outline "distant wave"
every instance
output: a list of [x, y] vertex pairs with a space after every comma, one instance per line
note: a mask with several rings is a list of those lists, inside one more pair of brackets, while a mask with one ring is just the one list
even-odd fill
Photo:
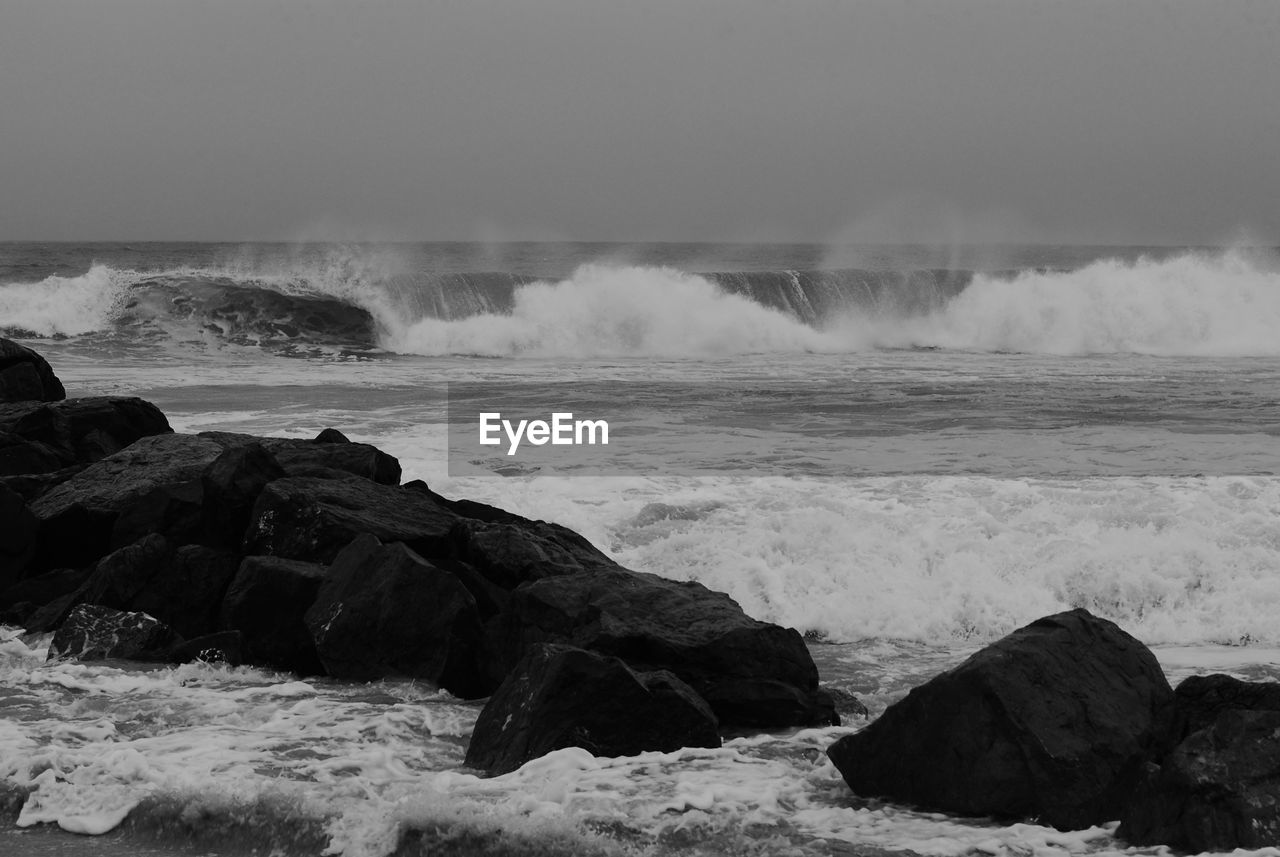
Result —
[[585, 265], [563, 281], [545, 281], [507, 273], [384, 274], [343, 266], [269, 274], [254, 271], [181, 269], [144, 273], [96, 265], [83, 275], [0, 285], [0, 332], [23, 337], [76, 337], [96, 335], [210, 348], [232, 345], [303, 354], [340, 351], [562, 358], [609, 356], [687, 357], [798, 351], [844, 352], [885, 348], [932, 348], [1060, 354], [1280, 355], [1280, 275], [1242, 254], [1191, 254], [1160, 260], [1100, 261], [1073, 271], [1026, 270], [995, 273], [937, 270], [878, 271], [860, 270], [690, 273], [663, 267]]

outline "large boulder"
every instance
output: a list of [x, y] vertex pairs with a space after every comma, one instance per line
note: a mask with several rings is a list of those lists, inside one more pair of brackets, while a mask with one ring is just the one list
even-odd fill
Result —
[[750, 619], [730, 597], [693, 582], [680, 582], [616, 567], [545, 577], [515, 588], [496, 630], [503, 666], [510, 669], [539, 642], [562, 643], [617, 657], [638, 671], [669, 670], [691, 686], [712, 708], [724, 728], [767, 728], [838, 723], [831, 700], [818, 686], [818, 672], [800, 635], [794, 630]]
[[1079, 829], [1115, 819], [1140, 775], [1146, 758], [1159, 739], [1162, 710], [1172, 702], [1172, 693], [1157, 660], [1145, 646], [1112, 623], [1080, 609], [1040, 619], [974, 654], [961, 665], [916, 688], [860, 732], [841, 738], [827, 753], [856, 795], [886, 798], [935, 810], [1010, 818], [1033, 818], [1061, 829]]
[[523, 583], [549, 577], [619, 566], [578, 533], [556, 524], [530, 520], [511, 515], [506, 520], [491, 521], [462, 518], [456, 522], [450, 535], [454, 556], [476, 568], [490, 583], [509, 591]]
[[[223, 451], [217, 443], [195, 436], [169, 433], [142, 438], [125, 449], [95, 463], [35, 500], [31, 509], [41, 521], [37, 566], [43, 569], [85, 566], [122, 544], [126, 538], [153, 529], [166, 529], [165, 515], [172, 510], [171, 523], [188, 519], [192, 507], [182, 491], [172, 490], [187, 482], [194, 492], [206, 467]], [[128, 525], [117, 537], [114, 528], [123, 515]], [[144, 507], [153, 511], [151, 517], [140, 514]], [[149, 519], [160, 522], [148, 528]]]
[[262, 490], [254, 507], [244, 545], [246, 553], [277, 556], [329, 564], [357, 535], [370, 534], [385, 542], [403, 542], [422, 556], [447, 556], [450, 551], [448, 536], [458, 516], [421, 493], [360, 478], [332, 479], [313, 477], [291, 477], [274, 481]]
[[1251, 710], [1228, 707], [1220, 710], [1207, 725], [1187, 736], [1157, 767], [1153, 766], [1125, 808], [1118, 834], [1133, 845], [1163, 845], [1189, 852], [1220, 852], [1280, 847], [1280, 710]]
[[1280, 684], [1273, 682], [1249, 682], [1219, 674], [1187, 678], [1177, 688], [1164, 744], [1166, 751], [1147, 769], [1145, 778], [1124, 810], [1119, 835], [1136, 845], [1159, 844], [1190, 851], [1224, 851], [1240, 848], [1253, 849], [1280, 845], [1280, 728]]
[[99, 660], [107, 658], [159, 661], [167, 660], [172, 647], [182, 641], [170, 627], [143, 613], [121, 611], [97, 605], [82, 605], [75, 608], [66, 621], [54, 635], [49, 652], [49, 660], [69, 657], [81, 660]]
[[287, 475], [275, 458], [258, 443], [248, 444], [226, 448], [205, 470], [201, 478], [202, 507], [201, 512], [205, 540], [209, 545], [238, 549], [244, 540], [254, 505], [266, 485]]
[[354, 539], [335, 559], [305, 620], [328, 675], [362, 681], [391, 676], [425, 679], [464, 699], [488, 695], [498, 683], [485, 667], [484, 642], [474, 598], [455, 575], [428, 562], [401, 543], [384, 545], [367, 533]]
[[308, 476], [323, 472], [358, 476], [385, 485], [398, 485], [401, 477], [401, 467], [397, 459], [371, 445], [351, 442], [337, 430], [327, 429], [313, 440], [272, 437], [264, 437], [228, 432], [203, 432], [200, 436], [210, 439], [229, 449], [250, 444], [258, 444], [268, 451], [289, 475]]
[[305, 622], [305, 614], [315, 601], [328, 569], [321, 565], [276, 557], [252, 556], [244, 559], [223, 600], [219, 622], [221, 628], [238, 630], [242, 636], [244, 657], [247, 662], [295, 672], [302, 675], [322, 674], [324, 670], [317, 655], [315, 644]]
[[34, 401], [55, 401], [66, 399], [65, 389], [46, 360], [38, 353], [9, 339], [0, 338], [0, 402]]
[[648, 751], [673, 751], [683, 747], [719, 747], [721, 743], [714, 713], [692, 689], [669, 672], [634, 673], [622, 660], [570, 647], [544, 644], [533, 647], [487, 702], [477, 721], [467, 748], [466, 764], [496, 775], [514, 770], [529, 760], [566, 747], [582, 747], [597, 756], [626, 756]]

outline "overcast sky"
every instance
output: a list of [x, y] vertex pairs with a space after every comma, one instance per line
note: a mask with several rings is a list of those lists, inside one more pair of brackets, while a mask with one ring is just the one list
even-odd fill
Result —
[[1280, 1], [1240, 1], [832, 0], [478, 0], [332, 3], [315, 0], [0, 0], [0, 239], [478, 239], [660, 240], [1225, 242], [1243, 238], [1280, 244]]

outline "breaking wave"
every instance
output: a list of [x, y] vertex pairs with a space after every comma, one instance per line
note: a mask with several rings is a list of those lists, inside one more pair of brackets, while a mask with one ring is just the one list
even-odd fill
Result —
[[1070, 271], [1030, 270], [995, 273], [937, 270], [879, 271], [860, 270], [687, 273], [673, 268], [587, 265], [559, 282], [506, 273], [385, 273], [338, 265], [271, 275], [244, 270], [195, 269], [143, 272], [96, 265], [82, 275], [0, 285], [0, 333], [35, 338], [110, 336], [204, 347], [253, 346], [281, 353], [368, 352], [588, 358], [598, 356], [686, 357], [779, 352], [846, 352], [888, 348], [925, 348], [1058, 354], [1267, 355], [1280, 354], [1280, 274], [1241, 252], [1193, 253], [1162, 260], [1104, 260]]

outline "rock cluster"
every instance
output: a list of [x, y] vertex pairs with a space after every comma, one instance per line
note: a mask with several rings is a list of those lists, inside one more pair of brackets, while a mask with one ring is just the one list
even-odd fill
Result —
[[444, 498], [419, 481], [403, 484], [396, 459], [328, 428], [312, 441], [219, 432], [175, 434], [159, 409], [137, 398], [67, 399], [48, 365], [30, 350], [0, 339], [0, 395], [19, 400], [0, 403], [0, 621], [54, 634], [56, 656], [177, 660], [203, 657], [355, 680], [403, 677], [429, 681], [464, 699], [495, 695], [489, 706], [524, 713], [516, 734], [486, 708], [470, 759], [486, 771], [508, 770], [534, 755], [574, 743], [605, 755], [719, 743], [719, 731], [838, 723], [838, 717], [798, 632], [751, 619], [723, 593], [624, 569], [575, 532], [483, 504]]

